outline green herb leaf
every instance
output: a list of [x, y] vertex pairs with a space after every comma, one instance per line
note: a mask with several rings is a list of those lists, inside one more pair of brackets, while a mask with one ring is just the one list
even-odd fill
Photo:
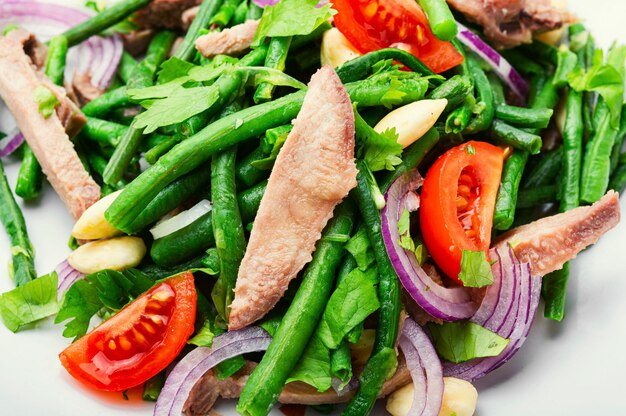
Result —
[[329, 389], [331, 385], [330, 351], [324, 344], [316, 333], [315, 333], [309, 342], [298, 363], [285, 383], [288, 383], [296, 381], [300, 381], [315, 387], [319, 392], [323, 392]]
[[349, 241], [348, 241], [344, 247], [354, 258], [359, 269], [364, 272], [369, 268], [374, 265], [375, 261], [373, 249], [365, 228], [361, 227]]
[[497, 356], [502, 352], [510, 341], [496, 334], [481, 326], [471, 322], [447, 322], [440, 325], [439, 324], [429, 323], [428, 328], [433, 338], [434, 345], [440, 357], [448, 361], [455, 363], [463, 362], [478, 358]]
[[199, 347], [211, 347], [213, 340], [216, 335], [213, 331], [211, 323], [209, 321], [205, 321], [205, 322], [201, 329], [191, 338], [186, 342], [189, 344], [195, 345]]
[[306, 35], [311, 33], [320, 25], [325, 22], [337, 12], [331, 8], [331, 4], [326, 4], [321, 7], [317, 8], [318, 0], [283, 0], [273, 6], [267, 6], [264, 10], [262, 17], [253, 42], [253, 47], [260, 46], [266, 37], [285, 37], [297, 35]]
[[268, 83], [277, 86], [281, 86], [290, 87], [302, 90], [308, 88], [305, 84], [277, 69], [265, 67], [240, 67], [236, 69], [246, 74], [247, 81], [246, 85], [254, 87], [262, 83]]
[[58, 310], [57, 293], [57, 273], [53, 273], [43, 276], [22, 285], [0, 296], [0, 314], [4, 323], [9, 330], [15, 332], [26, 325], [55, 314]]
[[405, 208], [402, 213], [398, 222], [398, 231], [400, 236], [399, 245], [406, 250], [413, 252], [415, 249], [415, 244], [410, 235], [410, 212]]
[[390, 110], [394, 106], [402, 103], [402, 98], [407, 94], [401, 90], [402, 82], [395, 76], [391, 78], [390, 84], [390, 88], [381, 98], [381, 104]]
[[235, 356], [220, 363], [214, 368], [214, 372], [216, 376], [219, 380], [223, 380], [231, 376], [244, 367], [245, 363], [245, 359], [241, 356]]
[[487, 286], [492, 284], [494, 280], [491, 268], [491, 265], [487, 259], [485, 251], [479, 251], [463, 250], [461, 262], [461, 270], [458, 277], [466, 287], [471, 287], [478, 288]]
[[41, 114], [47, 119], [54, 113], [56, 106], [60, 103], [58, 99], [50, 89], [42, 85], [36, 87], [35, 91], [35, 95], [34, 99], [38, 104], [38, 109]]
[[55, 319], [55, 323], [57, 324], [70, 319], [65, 325], [63, 336], [67, 338], [74, 338], [73, 342], [87, 333], [91, 319], [96, 314], [104, 307], [98, 296], [97, 290], [94, 285], [85, 280], [79, 280], [73, 284], [65, 294], [61, 308]]
[[197, 66], [189, 62], [180, 59], [176, 57], [171, 57], [162, 63], [160, 67], [161, 68], [158, 73], [158, 84], [164, 84], [185, 76], [189, 73], [191, 69], [196, 68]]
[[376, 289], [373, 282], [366, 277], [364, 273], [357, 269], [349, 274], [346, 278], [342, 280], [329, 299], [318, 330], [320, 338], [329, 349], [336, 349], [349, 332], [380, 307]]
[[357, 156], [365, 160], [371, 171], [375, 172], [382, 170], [394, 170], [396, 166], [401, 163], [402, 145], [397, 142], [398, 136], [394, 129], [385, 131], [381, 134], [375, 131], [362, 117], [358, 112], [355, 104], [354, 108], [356, 133], [359, 149], [358, 147]]
[[271, 170], [278, 155], [288, 136], [292, 129], [291, 125], [287, 126], [283, 126], [273, 129], [267, 131], [261, 142], [261, 146], [266, 154], [270, 154], [266, 158], [257, 160], [252, 162], [251, 166], [261, 170]]

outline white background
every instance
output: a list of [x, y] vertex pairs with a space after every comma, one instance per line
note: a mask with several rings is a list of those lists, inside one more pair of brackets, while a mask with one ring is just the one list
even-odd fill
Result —
[[[570, 282], [566, 320], [559, 324], [542, 319], [542, 304], [530, 337], [522, 349], [511, 361], [476, 384], [479, 391], [478, 416], [561, 415], [577, 416], [590, 415], [626, 415], [624, 375], [626, 371], [626, 222], [622, 222], [592, 249], [583, 253], [574, 261]], [[66, 374], [56, 356], [69, 344], [61, 335], [62, 327], [46, 322], [36, 329], [13, 334], [0, 324], [0, 415], [150, 415], [152, 406], [132, 398], [139, 394], [131, 391], [131, 402], [122, 400], [120, 394], [104, 394], [85, 389]], [[30, 235], [37, 254], [37, 269], [41, 275], [50, 271], [70, 253], [66, 245], [73, 222], [55, 194], [48, 187], [40, 201], [23, 207]], [[623, 20], [626, 15], [626, 2], [615, 0], [570, 0], [571, 8], [588, 24], [599, 43], [607, 47], [616, 38], [626, 43], [626, 31]], [[13, 287], [6, 271], [10, 250], [4, 232], [0, 232], [0, 293]], [[6, 162], [10, 184], [14, 184], [19, 163], [12, 160]], [[225, 409], [231, 407], [227, 404], [219, 407], [220, 413], [235, 414]], [[61, 3], [78, 4], [81, 0], [67, 0]], [[384, 414], [381, 409], [374, 414]]]

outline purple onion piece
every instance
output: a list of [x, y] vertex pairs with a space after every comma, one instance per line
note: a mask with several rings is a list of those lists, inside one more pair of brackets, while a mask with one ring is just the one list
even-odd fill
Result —
[[407, 195], [411, 196], [408, 200], [412, 201], [416, 197], [414, 185], [420, 183], [417, 171], [412, 171], [398, 178], [389, 188], [385, 195], [386, 204], [381, 214], [382, 232], [385, 245], [392, 264], [403, 286], [418, 305], [433, 317], [447, 321], [452, 321], [471, 318], [479, 308], [471, 298], [469, 289], [459, 286], [447, 288], [437, 283], [422, 269], [414, 255], [399, 246], [398, 221], [406, 205]]
[[399, 344], [405, 357], [408, 368], [414, 384], [414, 397], [412, 406], [409, 414], [417, 416], [438, 416], [441, 409], [444, 389], [443, 375], [441, 363], [429, 337], [417, 323], [408, 317], [405, 322], [403, 330], [399, 338]]
[[24, 136], [18, 129], [17, 131], [0, 140], [0, 157], [6, 157], [10, 155], [21, 146], [24, 141]]
[[180, 416], [191, 391], [195, 384], [201, 379], [204, 374], [220, 363], [230, 358], [251, 352], [266, 351], [272, 339], [261, 327], [249, 327], [242, 330], [227, 332], [214, 338], [212, 348], [197, 348], [185, 356], [174, 368], [168, 376], [164, 386], [157, 401], [154, 411], [154, 416]]
[[513, 92], [525, 101], [527, 97], [529, 89], [529, 85], [513, 66], [493, 48], [473, 32], [463, 25], [457, 22], [459, 29], [457, 37], [461, 42], [491, 65], [495, 72], [508, 86]]
[[85, 277], [85, 275], [72, 267], [66, 259], [55, 268], [58, 277], [57, 298], [61, 299], [63, 296], [75, 282]]

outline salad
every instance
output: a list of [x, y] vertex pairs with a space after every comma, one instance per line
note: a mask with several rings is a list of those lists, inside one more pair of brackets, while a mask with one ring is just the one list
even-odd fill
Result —
[[[29, 0], [0, 2], [0, 97], [15, 119], [16, 128], [1, 135], [0, 157], [22, 159], [17, 184], [7, 182], [0, 158], [0, 219], [11, 242], [10, 276], [17, 287], [0, 296], [0, 317], [11, 331], [25, 330], [51, 316], [69, 342], [58, 358], [70, 375], [90, 389], [119, 392], [143, 385], [143, 399], [155, 402], [154, 415], [209, 414], [217, 399], [236, 399], [240, 415], [266, 416], [276, 404], [346, 415], [368, 415], [380, 397], [391, 415], [474, 415], [478, 394], [472, 383], [509, 361], [524, 344], [543, 298], [544, 319], [564, 320], [570, 261], [620, 222], [619, 195], [626, 187], [624, 79], [626, 47], [618, 44], [603, 52], [577, 16], [546, 0], [522, 1], [390, 0], [383, 2], [295, 0], [202, 0], [123, 0], [107, 5], [93, 1], [81, 9]], [[68, 241], [73, 253], [52, 272], [44, 275], [34, 267], [35, 254], [16, 196], [28, 202], [40, 198], [45, 178], [76, 221]]]

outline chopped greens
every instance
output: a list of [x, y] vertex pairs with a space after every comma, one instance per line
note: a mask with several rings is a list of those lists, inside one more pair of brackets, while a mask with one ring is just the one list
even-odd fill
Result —
[[487, 259], [485, 251], [479, 251], [463, 250], [461, 262], [461, 271], [458, 276], [465, 286], [478, 288], [491, 285], [494, 281], [493, 275], [490, 262]]
[[55, 314], [60, 309], [57, 300], [57, 274], [53, 273], [40, 277], [22, 285], [10, 291], [0, 295], [0, 315], [7, 328], [13, 332], [17, 331], [25, 326]]
[[436, 350], [441, 357], [446, 360], [455, 363], [459, 363], [478, 358], [498, 356], [504, 349], [508, 345], [509, 341], [481, 326], [471, 322], [446, 322], [440, 325], [432, 323], [428, 324], [428, 328], [432, 336]]
[[60, 103], [56, 95], [48, 88], [40, 85], [35, 90], [35, 96], [34, 98], [38, 105], [39, 112], [47, 119], [54, 113], [56, 106]]

